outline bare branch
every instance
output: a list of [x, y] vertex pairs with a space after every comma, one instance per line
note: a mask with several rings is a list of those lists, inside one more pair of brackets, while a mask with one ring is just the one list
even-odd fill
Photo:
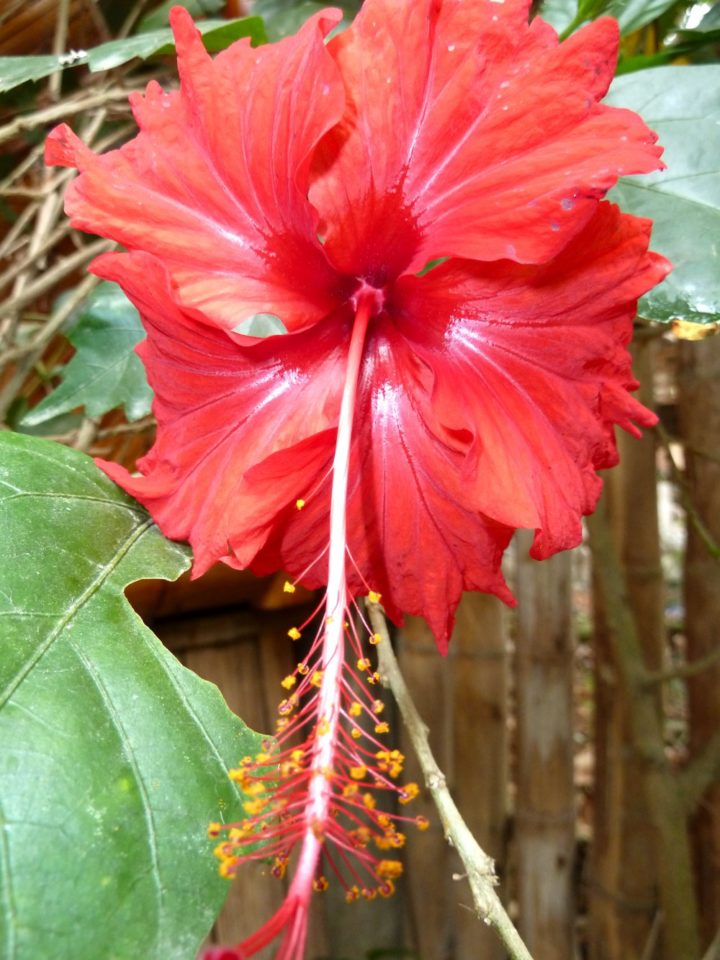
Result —
[[688, 815], [695, 811], [709, 787], [720, 781], [720, 729], [706, 743], [704, 747], [692, 758], [679, 775], [681, 790], [685, 809]]
[[392, 649], [387, 626], [382, 610], [376, 603], [366, 601], [372, 628], [383, 638], [378, 647], [379, 668], [383, 684], [391, 690], [399, 708], [419, 762], [429, 791], [438, 810], [446, 837], [459, 854], [466, 870], [477, 912], [486, 924], [495, 928], [511, 960], [533, 960], [507, 914], [495, 890], [494, 861], [482, 849], [462, 818], [449, 792], [444, 775], [438, 766], [430, 748], [427, 729], [412, 700]]

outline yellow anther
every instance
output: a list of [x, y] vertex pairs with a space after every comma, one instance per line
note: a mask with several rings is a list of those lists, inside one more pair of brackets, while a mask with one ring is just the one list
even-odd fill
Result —
[[362, 797], [363, 806], [369, 810], [374, 810], [376, 806], [376, 801], [374, 797], [369, 792], [365, 792]]
[[283, 586], [283, 591], [290, 594], [295, 593], [296, 589], [295, 585], [290, 582], [286, 580]]
[[371, 666], [372, 666], [370, 660], [367, 658], [359, 658], [357, 661], [357, 669], [362, 672], [370, 670]]
[[370, 636], [369, 641], [372, 645], [376, 645], [380, 643], [382, 639], [381, 635], [379, 633], [375, 633]]
[[258, 798], [244, 803], [243, 808], [248, 815], [252, 816], [256, 816], [262, 813], [268, 804], [268, 800], [265, 798]]
[[376, 671], [369, 675], [367, 679], [369, 684], [373, 684], [374, 685], [379, 683], [381, 679], [379, 672]]
[[364, 765], [354, 766], [349, 768], [349, 774], [352, 779], [358, 781], [364, 779], [367, 774], [367, 767]]
[[320, 874], [313, 882], [313, 891], [320, 893], [325, 891], [329, 888], [329, 883], [326, 877]]
[[362, 711], [362, 707], [360, 703], [356, 701], [352, 703], [349, 709], [349, 715], [353, 717], [357, 717], [361, 715]]
[[356, 728], [355, 728], [351, 730], [351, 737], [356, 740], [360, 739], [362, 736], [362, 731]]
[[393, 880], [399, 878], [403, 872], [403, 866], [401, 862], [397, 860], [380, 860], [375, 868], [375, 872], [378, 877], [383, 880]]
[[273, 757], [271, 753], [265, 752], [258, 752], [255, 757], [255, 762], [258, 764], [267, 764], [273, 762]]
[[281, 701], [278, 707], [278, 712], [282, 715], [286, 715], [292, 712], [296, 704], [295, 703], [292, 698], [288, 698]]
[[305, 500], [300, 498], [296, 500], [296, 506], [297, 510], [301, 510], [304, 508], [305, 504]]
[[382, 713], [385, 708], [385, 704], [381, 700], [377, 699], [373, 703], [371, 708], [374, 715], [378, 715]]
[[300, 639], [302, 635], [300, 631], [296, 627], [292, 627], [288, 632], [288, 636], [295, 641]]
[[283, 732], [287, 728], [289, 724], [289, 719], [282, 717], [276, 721], [276, 731], [279, 733]]
[[234, 827], [229, 830], [228, 835], [228, 840], [232, 843], [238, 843], [247, 837], [249, 832], [246, 828], [240, 827]]
[[323, 736], [327, 735], [330, 731], [330, 725], [327, 719], [323, 718], [317, 725], [316, 732], [318, 736]]
[[371, 833], [368, 827], [361, 826], [356, 829], [348, 832], [353, 846], [358, 849], [362, 849], [366, 848], [370, 841], [371, 837]]
[[371, 590], [368, 594], [368, 599], [373, 603], [378, 603], [381, 599], [381, 594], [377, 592]]
[[260, 781], [255, 781], [248, 784], [245, 788], [245, 792], [250, 796], [256, 797], [264, 794], [266, 789], [264, 784]]
[[359, 786], [355, 783], [349, 783], [344, 786], [342, 792], [342, 796], [346, 798], [350, 798], [356, 796], [359, 791]]
[[297, 672], [302, 676], [306, 676], [309, 671], [309, 666], [305, 663], [299, 663], [297, 666]]
[[287, 869], [287, 859], [279, 856], [275, 858], [273, 866], [271, 870], [272, 875], [277, 879], [283, 879]]
[[290, 690], [296, 685], [297, 681], [296, 677], [293, 675], [287, 675], [281, 682], [281, 686], [288, 690]]
[[402, 804], [406, 804], [410, 802], [418, 796], [420, 791], [417, 783], [412, 782], [407, 784], [400, 790], [399, 797], [399, 802]]
[[363, 888], [362, 893], [363, 898], [369, 901], [376, 899], [377, 895], [377, 890], [373, 889]]
[[233, 768], [228, 771], [228, 775], [231, 780], [244, 788], [249, 781], [246, 769], [242, 768]]
[[385, 734], [389, 732], [389, 724], [383, 721], [375, 725], [375, 732], [379, 734]]
[[222, 829], [222, 825], [218, 822], [211, 822], [208, 826], [208, 836], [210, 839], [214, 839], [218, 837]]
[[323, 677], [323, 670], [317, 670], [313, 672], [309, 682], [312, 686], [316, 687], [320, 687]]
[[305, 753], [303, 749], [299, 748], [292, 751], [290, 755], [292, 761], [299, 764], [303, 762], [305, 758]]
[[418, 829], [422, 831], [427, 830], [430, 825], [429, 821], [426, 817], [422, 816], [415, 817], [415, 824]]
[[236, 874], [239, 862], [238, 858], [233, 858], [222, 862], [219, 867], [219, 872], [222, 877], [226, 879], [232, 879]]
[[353, 886], [347, 890], [345, 895], [345, 899], [347, 903], [351, 903], [355, 902], [359, 899], [360, 893], [358, 886]]
[[395, 891], [395, 886], [391, 880], [387, 880], [377, 888], [378, 891], [381, 896], [386, 898], [392, 896]]

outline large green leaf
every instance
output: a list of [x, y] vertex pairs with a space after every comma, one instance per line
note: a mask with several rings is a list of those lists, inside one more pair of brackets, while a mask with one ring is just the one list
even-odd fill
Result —
[[570, 32], [584, 23], [601, 15], [614, 16], [619, 22], [621, 33], [625, 35], [631, 34], [655, 20], [676, 4], [679, 0], [579, 0], [544, 0], [540, 10], [541, 17], [549, 21], [559, 33]]
[[[146, 32], [125, 39], [109, 41], [89, 51], [88, 62], [91, 71], [107, 70], [123, 64], [134, 58], [146, 59], [157, 54], [171, 54], [175, 50], [172, 31], [168, 28]], [[206, 48], [212, 52], [223, 49], [241, 37], [250, 37], [255, 44], [267, 42], [262, 18], [256, 16], [230, 20], [205, 20], [196, 24], [203, 38]]]
[[636, 110], [659, 135], [665, 150], [666, 170], [650, 176], [625, 178], [610, 195], [624, 210], [655, 220], [652, 247], [672, 261], [674, 269], [669, 277], [641, 300], [640, 313], [650, 319], [666, 321], [676, 318], [696, 322], [714, 322], [720, 319], [720, 119], [720, 65], [664, 67], [616, 78], [607, 101]]
[[128, 420], [135, 420], [149, 413], [153, 395], [146, 378], [144, 368], [133, 349], [146, 336], [138, 313], [117, 284], [103, 281], [89, 296], [68, 336], [77, 351], [61, 373], [62, 383], [19, 420], [21, 429], [32, 427], [79, 407], [84, 407], [89, 416], [99, 416], [118, 406], [124, 406]]
[[165, 540], [144, 511], [104, 476], [85, 455], [46, 441], [8, 433], [0, 436], [0, 616], [2, 643], [0, 682], [0, 957], [16, 960], [191, 960], [225, 898], [227, 883], [220, 879], [207, 835], [208, 821], [241, 818], [240, 800], [225, 771], [243, 755], [257, 751], [257, 737], [229, 712], [217, 689], [181, 666], [131, 610], [122, 590], [140, 578], [175, 579], [189, 563], [187, 548]]
[[[39, 80], [59, 69], [86, 63], [93, 72], [112, 69], [135, 58], [146, 59], [157, 54], [172, 54], [175, 49], [170, 27], [143, 33], [122, 39], [109, 41], [87, 51], [75, 51], [59, 56], [52, 55], [13, 57], [0, 57], [0, 93], [8, 91], [29, 80]], [[259, 16], [230, 20], [206, 20], [197, 24], [207, 49], [213, 52], [224, 49], [239, 38], [250, 37], [255, 45], [267, 42], [263, 21]]]

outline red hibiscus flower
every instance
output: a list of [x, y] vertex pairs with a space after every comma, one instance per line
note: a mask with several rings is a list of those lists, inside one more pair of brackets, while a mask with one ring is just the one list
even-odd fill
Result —
[[[167, 536], [192, 542], [197, 576], [218, 560], [261, 572], [283, 568], [309, 586], [327, 584], [322, 627], [309, 654], [283, 683], [291, 693], [280, 707], [278, 771], [264, 754], [241, 765], [235, 777], [249, 795], [246, 821], [223, 830], [219, 855], [228, 876], [261, 832], [281, 874], [295, 845], [300, 851], [288, 898], [280, 912], [239, 950], [246, 957], [282, 933], [281, 958], [302, 956], [309, 893], [324, 886], [323, 856], [353, 896], [388, 892], [400, 865], [367, 852], [370, 839], [380, 851], [400, 845], [399, 819], [377, 812], [373, 790], [414, 791], [393, 785], [403, 763], [382, 745], [371, 689], [351, 682], [348, 649], [371, 686], [374, 678], [354, 626], [344, 626], [355, 596], [373, 587], [395, 620], [404, 612], [425, 615], [444, 651], [462, 589], [485, 590], [513, 602], [500, 570], [501, 557], [516, 527], [535, 530], [533, 555], [541, 558], [580, 542], [582, 515], [593, 511], [601, 486], [596, 471], [616, 463], [615, 424], [632, 431], [655, 420], [628, 392], [635, 387], [626, 350], [638, 297], [666, 275], [666, 262], [648, 252], [649, 225], [601, 200], [620, 174], [647, 172], [660, 166], [654, 136], [636, 115], [600, 104], [614, 72], [618, 37], [614, 21], [599, 19], [560, 45], [552, 28], [537, 18], [529, 25], [527, 0], [367, 0], [352, 27], [325, 44], [341, 13], [330, 9], [312, 17], [295, 37], [255, 50], [242, 41], [211, 60], [185, 10], [173, 10], [181, 88], [168, 94], [153, 82], [131, 101], [141, 132], [121, 149], [97, 157], [63, 125], [48, 138], [47, 160], [81, 170], [66, 199], [74, 226], [115, 239], [129, 251], [100, 257], [92, 266], [96, 274], [119, 283], [138, 308], [149, 336], [140, 348], [156, 397], [157, 441], [134, 477], [115, 464], [100, 465], [146, 506]], [[275, 336], [253, 336], [263, 318]]]

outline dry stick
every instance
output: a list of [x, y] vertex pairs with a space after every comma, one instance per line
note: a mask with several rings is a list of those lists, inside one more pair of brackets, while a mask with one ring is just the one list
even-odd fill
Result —
[[66, 118], [77, 113], [81, 113], [114, 101], [127, 100], [128, 96], [133, 90], [142, 88], [126, 87], [128, 88], [114, 88], [74, 100], [70, 99], [62, 101], [58, 104], [20, 117], [0, 128], [0, 143], [10, 139], [22, 132]]
[[427, 729], [414, 705], [391, 646], [386, 620], [379, 605], [366, 600], [369, 617], [374, 631], [381, 635], [382, 641], [377, 647], [381, 679], [384, 685], [390, 689], [398, 705], [423, 773], [427, 787], [439, 812], [446, 838], [458, 852], [466, 870], [477, 913], [486, 924], [495, 928], [511, 960], [532, 960], [531, 956], [507, 914], [495, 890], [494, 861], [482, 849], [462, 818], [449, 792], [444, 775], [438, 766], [430, 748]]
[[57, 310], [52, 314], [47, 323], [29, 345], [25, 348], [18, 348], [2, 358], [8, 362], [22, 357], [0, 394], [0, 422], [4, 419], [7, 410], [14, 400], [30, 370], [56, 332], [60, 329], [75, 308], [80, 304], [99, 281], [94, 275], [89, 275], [78, 285]]
[[[70, 0], [58, 0], [57, 6], [55, 30], [52, 53], [59, 58], [64, 53], [67, 39], [70, 4]], [[59, 63], [54, 72], [50, 75], [48, 83], [48, 91], [51, 99], [56, 102], [60, 94], [63, 69]]]

